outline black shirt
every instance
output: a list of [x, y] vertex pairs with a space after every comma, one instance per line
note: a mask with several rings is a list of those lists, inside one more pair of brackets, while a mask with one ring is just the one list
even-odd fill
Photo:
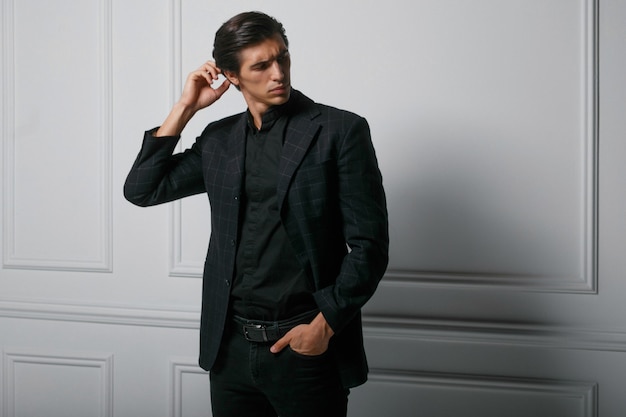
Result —
[[285, 104], [272, 108], [264, 114], [261, 129], [257, 131], [249, 114], [246, 138], [246, 148], [244, 182], [244, 195], [242, 201], [240, 235], [235, 268], [235, 277], [231, 294], [232, 310], [234, 314], [250, 319], [275, 321], [285, 319], [317, 308], [312, 296], [313, 286], [297, 259], [281, 222], [276, 192], [281, 151], [289, 118], [290, 101]]

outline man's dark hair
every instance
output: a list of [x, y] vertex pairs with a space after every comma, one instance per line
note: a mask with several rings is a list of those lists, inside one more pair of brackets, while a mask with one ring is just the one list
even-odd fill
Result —
[[274, 18], [263, 13], [259, 12], [244, 12], [233, 17], [223, 24], [216, 33], [214, 44], [213, 55], [217, 67], [224, 71], [229, 71], [239, 75], [240, 67], [240, 51], [244, 48], [258, 44], [267, 39], [279, 34], [288, 47], [288, 42], [283, 25]]

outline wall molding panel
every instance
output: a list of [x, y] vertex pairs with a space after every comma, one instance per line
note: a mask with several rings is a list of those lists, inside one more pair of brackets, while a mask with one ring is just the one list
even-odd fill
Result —
[[583, 177], [572, 177], [583, 196], [579, 209], [582, 215], [579, 219], [580, 223], [572, 226], [580, 230], [581, 241], [578, 246], [580, 254], [575, 261], [580, 265], [571, 265], [571, 269], [576, 269], [581, 273], [532, 274], [524, 273], [472, 270], [458, 270], [454, 271], [421, 269], [416, 264], [415, 268], [390, 264], [384, 281], [400, 285], [439, 285], [457, 288], [472, 287], [487, 287], [508, 290], [529, 289], [540, 292], [572, 293], [597, 293], [598, 283], [598, 185], [599, 143], [599, 0], [584, 0], [580, 2], [566, 3], [568, 7], [576, 7], [582, 5], [579, 42], [582, 59], [579, 70], [582, 75], [579, 96], [581, 102], [580, 117], [572, 118], [579, 135], [570, 139], [580, 141]]
[[[467, 415], [494, 416], [506, 415], [515, 417], [533, 415], [542, 416], [597, 417], [598, 401], [598, 387], [596, 382], [561, 381], [449, 374], [441, 373], [401, 372], [376, 368], [371, 370], [368, 384], [360, 391], [354, 391], [357, 406], [369, 411], [381, 408], [379, 415], [384, 414], [386, 405], [376, 400], [380, 395], [395, 404], [401, 404], [407, 412], [428, 415], [456, 415], [460, 409]], [[367, 395], [374, 390], [378, 395]]]
[[[113, 417], [113, 356], [108, 354], [95, 354], [53, 353], [44, 351], [22, 350], [11, 350], [3, 352], [3, 416], [10, 417], [21, 415], [47, 415], [51, 416], [74, 415], [101, 417]], [[59, 384], [58, 380], [63, 380], [63, 384]], [[61, 403], [58, 398], [64, 398]], [[38, 401], [31, 401], [36, 397]]]
[[410, 318], [365, 316], [363, 320], [365, 337], [371, 338], [400, 340], [407, 341], [424, 341], [494, 345], [501, 346], [557, 349], [562, 350], [600, 351], [611, 352], [626, 352], [626, 332], [622, 329], [578, 328], [566, 326], [553, 326], [524, 324], [500, 322], [476, 322], [465, 320], [416, 319]]
[[20, 318], [25, 319], [61, 321], [100, 324], [181, 329], [199, 329], [200, 311], [168, 310], [164, 309], [140, 308], [133, 306], [103, 305], [87, 305], [54, 303], [36, 300], [6, 300], [0, 300], [0, 317]]
[[171, 389], [170, 396], [170, 417], [183, 417], [196, 414], [186, 411], [189, 408], [196, 407], [200, 410], [197, 415], [203, 415], [210, 409], [209, 394], [209, 374], [200, 368], [197, 363], [197, 358], [173, 358], [170, 363], [170, 385]]
[[[189, 207], [190, 201], [178, 200], [170, 203], [170, 237], [169, 243], [170, 257], [170, 270], [169, 275], [173, 277], [196, 278], [201, 278], [202, 274], [204, 257], [195, 259], [185, 251], [188, 242], [185, 238], [184, 227], [184, 214]], [[182, 69], [183, 50], [182, 45], [183, 40], [182, 13], [182, 0], [169, 0], [169, 16], [170, 20], [169, 31], [169, 61], [171, 83], [170, 88], [170, 103], [175, 103], [182, 91], [183, 74]], [[176, 148], [179, 152], [183, 150], [183, 144], [181, 140]], [[207, 246], [204, 241], [202, 247]]]
[[[418, 266], [406, 268], [391, 263], [384, 281], [396, 284], [419, 285], [439, 285], [457, 288], [470, 287], [486, 287], [507, 290], [530, 289], [541, 292], [572, 293], [597, 293], [598, 283], [598, 168], [599, 118], [598, 114], [599, 90], [598, 72], [599, 68], [599, 0], [584, 0], [579, 3], [568, 3], [566, 7], [582, 7], [583, 21], [580, 25], [579, 43], [582, 60], [579, 64], [582, 75], [579, 96], [581, 102], [580, 115], [573, 120], [580, 137], [571, 137], [572, 141], [580, 141], [583, 176], [571, 179], [580, 190], [582, 197], [579, 209], [582, 214], [578, 223], [570, 226], [579, 230], [581, 238], [578, 249], [580, 254], [576, 261], [581, 265], [569, 265], [576, 273], [567, 272], [552, 274], [501, 271], [462, 270], [454, 271], [422, 269]], [[204, 258], [189, 254], [185, 249], [193, 237], [184, 233], [184, 211], [194, 203], [177, 201], [171, 203], [170, 222], [170, 276], [201, 278]], [[182, 46], [182, 0], [169, 0], [170, 21], [169, 36], [171, 82], [170, 89], [170, 101], [174, 102], [181, 92], [183, 51]], [[182, 142], [178, 149], [183, 150]]]
[[[497, 322], [476, 322], [465, 320], [415, 319], [409, 318], [364, 316], [363, 320], [366, 337], [371, 337], [412, 341], [413, 340], [470, 343], [564, 349], [614, 352], [626, 352], [626, 333], [623, 329], [597, 328], [577, 328], [561, 326], [524, 325], [515, 323]], [[101, 305], [56, 304], [33, 300], [5, 300], [0, 300], [0, 317], [24, 319], [60, 321], [131, 326], [198, 330], [200, 321], [200, 311], [189, 311]]]
[[[56, 19], [50, 18], [46, 28], [37, 25], [36, 20], [30, 25], [15, 25], [19, 17], [21, 22], [32, 20], [31, 12], [43, 17], [48, 13], [37, 6], [30, 9], [26, 2], [2, 1], [3, 23], [2, 85], [3, 89], [2, 121], [3, 163], [3, 267], [17, 269], [104, 272], [112, 272], [112, 199], [111, 192], [112, 102], [112, 0], [95, 0], [81, 5], [97, 20], [89, 23], [72, 21], [77, 26], [63, 30], [79, 32], [86, 39], [69, 46], [64, 37], [70, 36], [62, 30], [55, 31]], [[94, 95], [79, 89], [64, 88], [70, 93], [68, 99], [85, 100], [84, 114], [76, 116], [76, 127], [69, 122], [59, 126], [49, 125], [56, 117], [53, 112], [62, 110], [66, 104], [60, 98], [56, 108], [32, 99], [31, 95], [44, 96], [37, 85], [32, 86], [22, 81], [32, 70], [29, 60], [46, 61], [46, 55], [53, 52], [25, 44], [23, 38], [49, 36], [48, 43], [59, 45], [58, 55], [66, 54], [67, 61], [75, 60], [85, 63], [75, 70], [94, 74]], [[64, 140], [58, 146], [70, 146], [89, 162], [84, 172], [68, 171], [64, 180], [56, 181], [56, 177], [63, 177], [62, 171], [73, 165], [59, 149], [50, 148], [49, 157], [41, 160], [39, 167], [48, 170], [50, 178], [32, 177], [28, 165], [38, 163], [35, 158], [27, 157], [35, 147], [40, 148], [37, 157], [45, 154], [53, 139], [41, 137], [50, 129], [58, 130]], [[56, 90], [63, 91], [64, 85], [82, 82], [60, 67], [52, 67], [49, 76], [58, 77], [53, 83], [43, 83], [41, 89], [49, 89], [49, 96], [62, 97]], [[82, 68], [93, 62], [85, 57], [76, 56], [91, 38], [94, 43], [87, 48], [94, 51], [95, 68]], [[46, 30], [50, 33], [18, 37], [16, 30], [27, 31]], [[89, 198], [83, 197], [82, 190], [89, 190]], [[74, 236], [75, 241], [69, 243], [68, 235]], [[77, 210], [80, 216], [73, 215], [71, 210]], [[92, 204], [92, 195], [97, 202]]]

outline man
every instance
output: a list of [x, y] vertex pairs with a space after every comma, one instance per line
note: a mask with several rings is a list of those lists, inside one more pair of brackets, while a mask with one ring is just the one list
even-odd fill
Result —
[[[217, 31], [213, 51], [215, 62], [207, 62], [188, 76], [181, 96], [161, 126], [145, 133], [143, 145], [124, 185], [125, 198], [140, 206], [155, 205], [198, 193], [208, 193], [211, 209], [211, 236], [204, 270], [199, 364], [210, 373], [213, 416], [346, 416], [348, 389], [366, 382], [367, 366], [364, 352], [360, 309], [375, 291], [388, 263], [388, 229], [385, 197], [367, 122], [355, 114], [315, 103], [291, 87], [288, 41], [281, 23], [263, 13], [249, 12], [232, 17]], [[242, 93], [248, 111], [209, 124], [191, 148], [180, 154], [171, 155], [183, 129], [197, 111], [214, 104], [232, 85]], [[215, 86], [221, 73], [227, 79]]]

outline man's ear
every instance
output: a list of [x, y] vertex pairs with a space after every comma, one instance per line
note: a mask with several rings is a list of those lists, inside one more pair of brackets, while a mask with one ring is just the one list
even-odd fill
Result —
[[230, 71], [224, 71], [224, 75], [230, 82], [232, 84], [236, 87], [240, 86], [239, 85], [239, 80], [237, 76], [234, 72]]

